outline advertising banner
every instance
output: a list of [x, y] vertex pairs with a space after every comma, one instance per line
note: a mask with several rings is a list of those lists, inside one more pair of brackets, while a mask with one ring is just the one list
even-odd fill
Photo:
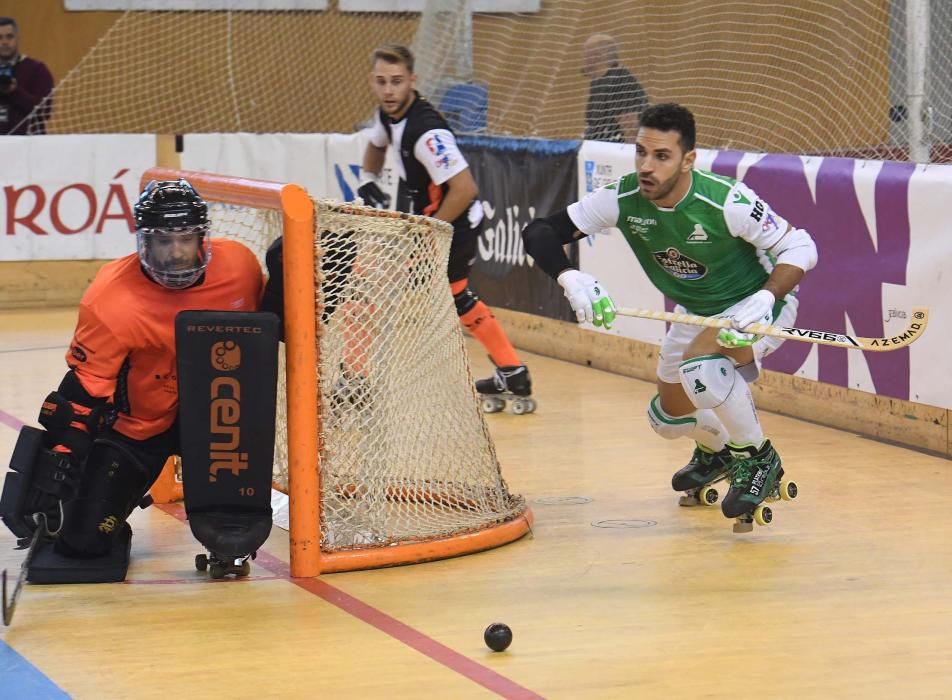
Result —
[[[577, 190], [576, 155], [580, 142], [478, 137], [461, 137], [460, 145], [479, 188], [485, 216], [482, 235], [477, 249], [477, 260], [470, 278], [474, 291], [491, 306], [532, 313], [556, 319], [571, 320], [575, 318], [558, 284], [537, 268], [525, 252], [521, 236], [522, 229], [534, 218], [554, 214], [575, 200]], [[577, 245], [569, 248], [570, 259], [576, 265]]]
[[111, 259], [136, 251], [132, 206], [139, 193], [139, 177], [143, 171], [154, 164], [156, 148], [154, 135], [45, 135], [41, 136], [7, 136], [0, 140], [0, 161], [3, 165], [2, 196], [0, 200], [0, 261], [43, 260]]
[[317, 197], [326, 189], [326, 141], [329, 136], [322, 134], [262, 134], [240, 133], [233, 134], [201, 133], [184, 135], [180, 161], [182, 169], [257, 179], [299, 184]]

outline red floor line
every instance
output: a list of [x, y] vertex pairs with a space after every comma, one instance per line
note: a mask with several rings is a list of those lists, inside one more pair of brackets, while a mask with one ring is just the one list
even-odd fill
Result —
[[16, 417], [0, 409], [0, 423], [18, 431], [26, 424]]
[[[322, 599], [358, 619], [372, 626], [439, 663], [479, 684], [502, 697], [517, 700], [537, 700], [543, 697], [427, 636], [409, 626], [318, 578], [290, 578], [289, 564], [263, 551], [259, 551], [255, 563]], [[181, 521], [185, 521], [184, 509], [178, 504], [165, 504], [156, 506]]]

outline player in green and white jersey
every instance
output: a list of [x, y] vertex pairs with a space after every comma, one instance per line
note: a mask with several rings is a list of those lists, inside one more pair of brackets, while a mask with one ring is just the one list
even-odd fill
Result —
[[523, 232], [524, 246], [540, 268], [559, 282], [579, 320], [611, 328], [616, 308], [606, 289], [591, 276], [572, 267], [561, 246], [583, 237], [618, 227], [654, 286], [678, 304], [677, 312], [733, 318], [733, 328], [721, 330], [673, 323], [662, 345], [658, 368], [658, 394], [649, 402], [648, 417], [652, 428], [664, 438], [691, 438], [697, 443], [691, 462], [672, 477], [673, 489], [688, 492], [728, 474], [732, 484], [721, 508], [728, 518], [749, 514], [763, 501], [783, 473], [779, 456], [763, 434], [748, 384], [757, 378], [763, 358], [782, 344], [782, 340], [743, 332], [751, 323], [793, 325], [797, 311], [796, 285], [817, 262], [816, 246], [808, 232], [793, 227], [744, 184], [723, 176], [695, 169], [695, 121], [689, 109], [670, 103], [651, 106], [643, 113], [636, 142], [635, 171], [590, 194], [557, 214], [532, 221]]

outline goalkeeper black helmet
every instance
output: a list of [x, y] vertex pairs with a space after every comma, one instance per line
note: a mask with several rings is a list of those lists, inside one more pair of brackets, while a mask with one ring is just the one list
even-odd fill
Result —
[[147, 275], [161, 285], [171, 289], [186, 289], [200, 279], [210, 260], [208, 207], [195, 190], [185, 179], [170, 181], [152, 181], [146, 186], [134, 207], [138, 253], [141, 264]]

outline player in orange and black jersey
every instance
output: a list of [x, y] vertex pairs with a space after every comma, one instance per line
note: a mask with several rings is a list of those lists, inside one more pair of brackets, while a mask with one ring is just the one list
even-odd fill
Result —
[[[48, 503], [52, 519], [57, 520], [60, 500], [64, 510], [54, 550], [66, 557], [84, 558], [105, 556], [129, 531], [125, 520], [156, 479], [168, 457], [178, 453], [178, 400], [174, 319], [181, 310], [256, 311], [262, 294], [263, 280], [258, 261], [248, 248], [234, 240], [211, 240], [207, 206], [186, 180], [149, 182], [134, 206], [138, 252], [104, 265], [82, 297], [77, 326], [66, 357], [69, 371], [43, 404], [39, 421], [47, 431], [43, 439], [49, 452], [60, 459], [46, 461], [33, 477], [41, 483], [75, 484]], [[10, 514], [9, 504], [17, 500], [3, 491], [4, 521], [21, 538], [32, 523], [31, 513]]]
[[531, 390], [529, 374], [491, 311], [473, 292], [468, 284], [468, 275], [475, 261], [478, 237], [482, 227], [483, 211], [471, 171], [456, 142], [456, 138], [443, 116], [415, 90], [414, 57], [406, 46], [391, 44], [379, 48], [372, 53], [371, 85], [379, 105], [363, 160], [359, 195], [369, 205], [384, 208], [390, 207], [389, 196], [382, 191], [376, 181], [384, 163], [387, 147], [396, 151], [400, 177], [396, 209], [408, 213], [426, 215], [452, 223], [454, 230], [448, 268], [448, 276], [458, 315], [465, 326], [486, 349], [498, 369], [493, 378], [477, 381], [477, 390], [484, 395], [529, 397]]

